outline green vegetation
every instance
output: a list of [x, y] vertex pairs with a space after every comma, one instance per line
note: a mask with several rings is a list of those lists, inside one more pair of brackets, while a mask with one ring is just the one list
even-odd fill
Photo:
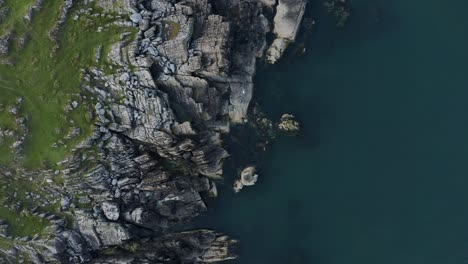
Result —
[[176, 38], [179, 32], [181, 27], [179, 23], [172, 21], [164, 21], [162, 24], [162, 32], [165, 37], [167, 40], [171, 40]]
[[19, 215], [4, 208], [0, 208], [0, 214], [9, 225], [8, 230], [8, 235], [15, 237], [24, 237], [29, 236], [33, 234], [38, 234], [39, 236], [43, 235], [44, 230], [50, 223], [46, 220], [37, 216], [32, 215], [28, 215], [23, 213]]
[[[55, 185], [63, 185], [63, 179], [60, 174], [44, 176], [39, 171], [34, 173], [34, 179], [26, 180], [19, 167], [23, 167], [31, 171], [38, 169], [59, 169], [56, 163], [66, 157], [74, 146], [90, 134], [95, 120], [90, 113], [95, 105], [92, 96], [81, 89], [83, 68], [98, 67], [111, 72], [113, 67], [107, 62], [106, 57], [111, 45], [120, 40], [120, 35], [125, 32], [131, 32], [130, 37], [136, 35], [136, 29], [112, 25], [121, 18], [116, 13], [106, 13], [92, 2], [85, 7], [84, 0], [75, 0], [64, 24], [60, 26], [56, 39], [51, 38], [49, 32], [56, 25], [64, 0], [46, 0], [41, 8], [35, 10], [30, 23], [23, 18], [35, 0], [6, 0], [4, 6], [10, 7], [10, 11], [4, 19], [0, 21], [0, 37], [10, 34], [9, 53], [0, 56], [0, 219], [5, 220], [8, 225], [8, 235], [15, 237], [40, 236], [48, 235], [50, 223], [47, 219], [32, 214], [30, 209], [35, 208], [40, 212], [52, 213], [66, 219], [71, 224], [70, 215], [60, 211], [60, 197], [55, 197], [48, 192], [46, 178], [51, 179]], [[12, 145], [26, 133], [26, 138], [20, 156], [13, 155]], [[0, 237], [0, 248], [8, 248], [12, 241]], [[102, 50], [100, 59], [95, 58], [97, 49]], [[87, 15], [80, 12], [91, 9]]]
[[139, 245], [135, 242], [131, 242], [133, 243], [130, 243], [128, 247], [128, 251], [132, 252], [130, 253], [136, 253], [138, 251]]
[[28, 9], [36, 0], [20, 0], [22, 1], [14, 0], [6, 0], [5, 4], [9, 9], [7, 17], [2, 21], [0, 29], [0, 36], [7, 32], [13, 30], [20, 32], [25, 32], [26, 23], [24, 23], [24, 15], [27, 14]]
[[[11, 61], [14, 65], [0, 65], [0, 104], [13, 105], [18, 97], [24, 98], [24, 104], [22, 112], [28, 119], [28, 125], [29, 133], [25, 143], [23, 165], [29, 168], [35, 168], [54, 164], [64, 158], [69, 152], [72, 146], [79, 142], [91, 132], [93, 121], [89, 114], [92, 104], [89, 95], [85, 101], [82, 96], [88, 96], [80, 89], [81, 77], [81, 70], [94, 66], [104, 68], [108, 67], [105, 57], [108, 46], [119, 40], [119, 35], [125, 31], [131, 30], [115, 26], [105, 26], [116, 20], [115, 14], [101, 15], [102, 8], [94, 8], [91, 15], [79, 15], [74, 19], [79, 9], [83, 7], [83, 1], [76, 2], [74, 7], [69, 12], [68, 19], [61, 29], [57, 43], [51, 40], [48, 33], [55, 26], [63, 0], [52, 0], [44, 1], [44, 6], [39, 10], [35, 11], [32, 22], [28, 23], [23, 18], [33, 1], [6, 0], [6, 4], [12, 10], [0, 25], [2, 34], [11, 31], [12, 37], [9, 55], [0, 59]], [[0, 145], [0, 164], [11, 164], [12, 156], [10, 148], [11, 142], [4, 140]], [[0, 128], [13, 126], [15, 116], [13, 116], [6, 111], [0, 111]], [[80, 136], [65, 139], [73, 128], [80, 128], [81, 132]], [[97, 47], [103, 45], [102, 60], [96, 61], [95, 55]], [[20, 50], [17, 43], [21, 37], [28, 36], [25, 48]], [[69, 105], [75, 100], [79, 105], [74, 109]]]
[[17, 175], [1, 175], [0, 184], [3, 187], [0, 190], [0, 202], [3, 206], [0, 207], [0, 219], [5, 220], [9, 226], [8, 231], [8, 235], [15, 237], [21, 237], [37, 235], [41, 236], [45, 234], [45, 228], [50, 224], [47, 220], [31, 214], [26, 209], [36, 207], [43, 212], [54, 212], [58, 210], [59, 203], [46, 205], [36, 204], [33, 199], [27, 197], [30, 196], [40, 196], [42, 199], [48, 197], [48, 201], [53, 199], [47, 196], [51, 195], [40, 188], [44, 184], [44, 180], [40, 179], [33, 184], [30, 182], [26, 182], [25, 179], [19, 179]]

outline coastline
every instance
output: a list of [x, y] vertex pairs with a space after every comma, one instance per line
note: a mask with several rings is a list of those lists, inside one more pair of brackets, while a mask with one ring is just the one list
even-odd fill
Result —
[[[281, 8], [285, 13], [273, 23], [266, 18], [275, 16], [274, 8], [258, 1], [232, 1], [225, 3], [197, 0], [174, 3], [164, 0], [142, 1], [122, 0], [117, 4], [101, 0], [94, 8], [75, 10], [70, 0], [61, 9], [58, 21], [49, 33], [49, 38], [60, 44], [60, 30], [67, 27], [67, 17], [72, 15], [78, 20], [89, 16], [98, 9], [97, 17], [110, 13], [125, 19], [117, 19], [113, 25], [137, 28], [136, 39], [127, 38], [131, 33], [120, 34], [120, 40], [109, 47], [106, 56], [102, 46], [97, 47], [95, 61], [105, 59], [112, 65], [106, 69], [96, 66], [81, 70], [83, 92], [79, 101], [72, 101], [70, 110], [93, 99], [89, 114], [95, 122], [90, 136], [74, 146], [69, 157], [57, 163], [61, 170], [41, 169], [31, 172], [20, 170], [20, 181], [41, 175], [46, 179], [61, 177], [64, 186], [55, 185], [53, 180], [47, 180], [49, 194], [60, 201], [59, 212], [43, 212], [41, 208], [22, 210], [39, 217], [46, 217], [50, 222], [51, 235], [31, 240], [5, 235], [6, 248], [0, 248], [4, 261], [11, 262], [20, 257], [35, 263], [55, 262], [66, 263], [142, 263], [158, 261], [167, 262], [212, 263], [236, 258], [234, 247], [237, 241], [213, 230], [203, 229], [181, 231], [183, 225], [207, 210], [203, 196], [217, 196], [216, 182], [223, 178], [223, 162], [229, 155], [222, 142], [222, 137], [230, 132], [231, 124], [245, 123], [248, 109], [252, 97], [256, 60], [264, 58], [267, 46], [266, 34], [284, 23], [294, 25], [276, 32], [283, 44], [274, 52], [269, 52], [270, 61], [279, 59], [286, 47], [284, 43], [294, 41], [306, 3], [301, 0], [279, 0]], [[40, 10], [43, 3], [39, 1], [31, 10]], [[2, 223], [7, 231], [10, 223]], [[8, 37], [4, 48], [10, 46]], [[39, 200], [52, 198], [37, 196]], [[10, 170], [3, 172], [7, 178]]]

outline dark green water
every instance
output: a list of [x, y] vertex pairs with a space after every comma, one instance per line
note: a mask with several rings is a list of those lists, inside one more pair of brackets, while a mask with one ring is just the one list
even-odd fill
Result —
[[276, 117], [285, 112], [294, 113], [303, 124], [302, 136], [293, 138], [281, 138], [272, 146], [261, 169], [261, 178], [258, 185], [235, 196], [225, 189], [208, 216], [210, 225], [241, 240], [239, 250], [241, 257], [236, 263], [247, 264], [305, 263], [326, 264], [468, 264], [468, 66], [468, 2], [459, 0], [392, 0], [349, 0], [353, 7], [353, 18], [344, 30], [337, 30], [315, 2], [309, 5], [319, 24], [306, 40], [307, 53], [300, 57], [291, 55], [280, 64], [259, 73], [256, 82], [256, 97], [270, 116]]

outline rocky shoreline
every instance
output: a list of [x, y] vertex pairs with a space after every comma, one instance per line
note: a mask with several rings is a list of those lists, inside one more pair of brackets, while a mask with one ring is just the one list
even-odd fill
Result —
[[[51, 188], [50, 192], [60, 195], [62, 211], [73, 215], [73, 224], [51, 215], [56, 235], [45, 239], [37, 239], [28, 244], [17, 246], [4, 253], [7, 261], [14, 261], [21, 252], [32, 263], [212, 263], [236, 258], [235, 249], [236, 240], [212, 230], [185, 230], [182, 225], [207, 210], [203, 197], [217, 195], [216, 181], [223, 178], [223, 162], [230, 154], [223, 147], [222, 138], [228, 134], [231, 126], [248, 122], [247, 114], [253, 91], [253, 79], [257, 59], [266, 59], [272, 63], [278, 60], [289, 42], [294, 41], [306, 4], [304, 0], [239, 0], [219, 1], [197, 0], [174, 1], [166, 0], [102, 0], [95, 3], [106, 12], [118, 14], [129, 19], [118, 23], [139, 28], [135, 39], [128, 39], [128, 34], [121, 34], [121, 40], [113, 45], [106, 57], [114, 67], [111, 74], [97, 67], [82, 70], [83, 90], [95, 103], [94, 111], [90, 115], [96, 119], [93, 135], [75, 147], [71, 156], [59, 164], [66, 169], [60, 172], [64, 178], [64, 189]], [[54, 40], [61, 25], [66, 20], [61, 16], [56, 28], [50, 32]], [[274, 32], [276, 39], [272, 44], [267, 42], [267, 34]], [[72, 5], [72, 1], [65, 1], [63, 17]], [[96, 53], [96, 60], [101, 59], [102, 47]]]

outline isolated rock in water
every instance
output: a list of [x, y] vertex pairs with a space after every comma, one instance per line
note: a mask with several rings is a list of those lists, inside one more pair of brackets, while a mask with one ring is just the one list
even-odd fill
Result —
[[294, 116], [290, 114], [283, 114], [281, 118], [279, 125], [278, 123], [278, 128], [279, 130], [284, 132], [293, 134], [297, 133], [300, 129], [300, 125], [298, 121], [296, 121]]
[[240, 191], [244, 186], [254, 186], [258, 179], [258, 175], [256, 174], [256, 170], [254, 166], [250, 166], [248, 167], [247, 167], [241, 172], [240, 179], [235, 181], [233, 188], [236, 193]]
[[120, 214], [120, 210], [117, 204], [108, 202], [103, 202], [102, 207], [103, 212], [107, 219], [114, 221], [119, 219]]
[[240, 180], [236, 180], [233, 185], [233, 189], [235, 193], [241, 192], [240, 191], [243, 187], [243, 185]]
[[255, 184], [257, 182], [258, 176], [259, 175], [255, 174], [256, 170], [255, 167], [251, 166], [250, 167], [246, 167], [241, 173], [241, 183], [245, 186], [251, 186]]

